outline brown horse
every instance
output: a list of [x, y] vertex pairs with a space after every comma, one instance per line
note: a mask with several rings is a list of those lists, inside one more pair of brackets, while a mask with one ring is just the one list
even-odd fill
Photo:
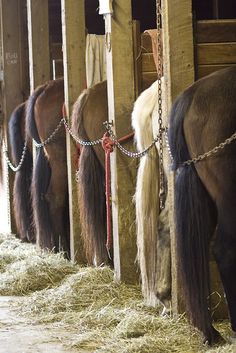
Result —
[[[36, 241], [39, 246], [43, 248], [53, 249], [56, 251], [62, 250], [69, 254], [69, 222], [68, 199], [66, 148], [65, 130], [61, 127], [49, 143], [41, 147], [36, 148], [36, 159], [34, 164], [31, 188], [32, 198], [32, 203], [36, 233]], [[55, 130], [61, 119], [64, 100], [64, 83], [62, 78], [54, 81], [50, 81], [39, 87], [35, 90], [28, 100], [26, 112], [26, 127], [27, 135], [39, 144], [46, 140]]]
[[[194, 325], [203, 332], [205, 338], [210, 344], [219, 339], [219, 334], [212, 325], [211, 314], [209, 310], [210, 285], [209, 276], [209, 255], [210, 241], [213, 240], [213, 251], [220, 273], [227, 301], [232, 329], [236, 337], [236, 283], [235, 279], [236, 267], [236, 227], [235, 223], [236, 201], [236, 144], [235, 139], [236, 125], [236, 67], [231, 67], [214, 73], [196, 82], [179, 96], [173, 106], [170, 117], [169, 136], [170, 147], [174, 162], [173, 167], [176, 172], [175, 191], [176, 189], [175, 205], [177, 236], [177, 257], [187, 311]], [[191, 162], [185, 163], [188, 159]]]
[[[30, 187], [31, 183], [33, 162], [32, 157], [31, 144], [28, 143], [22, 165], [15, 174], [13, 189], [13, 201], [14, 215], [19, 238], [24, 241], [35, 242], [35, 232], [33, 224], [32, 207], [31, 202]], [[25, 140], [25, 112], [27, 101], [15, 108], [10, 117], [8, 126], [9, 134], [9, 139], [12, 161], [15, 166], [19, 165], [23, 152]]]
[[[109, 262], [106, 246], [106, 219], [104, 169], [104, 153], [101, 144], [94, 146], [83, 146], [80, 157], [79, 168], [77, 175], [78, 179], [78, 188], [79, 204], [80, 220], [82, 228], [82, 234], [88, 261], [90, 264], [94, 263], [98, 265]], [[103, 122], [107, 120], [108, 116], [107, 99], [107, 88], [106, 81], [95, 85], [88, 89], [83, 91], [74, 105], [72, 116], [73, 131], [81, 140], [88, 141], [93, 141], [103, 137], [104, 131]]]

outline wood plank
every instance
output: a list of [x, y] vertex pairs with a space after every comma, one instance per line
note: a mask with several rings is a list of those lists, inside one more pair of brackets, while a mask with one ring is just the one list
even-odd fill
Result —
[[[25, 47], [23, 44], [26, 39], [24, 36], [24, 2], [21, 0], [11, 0], [5, 1], [1, 0], [0, 5], [0, 20], [1, 24], [0, 31], [0, 39], [1, 53], [0, 57], [1, 77], [0, 104], [0, 132], [4, 138], [5, 143], [8, 145], [7, 127], [9, 118], [14, 108], [26, 98], [29, 88], [28, 74], [23, 59], [25, 56]], [[1, 196], [0, 212], [3, 220], [0, 225], [0, 230], [17, 233], [13, 215], [13, 204], [12, 199], [14, 174], [10, 172], [9, 176], [10, 178], [8, 186], [7, 175], [8, 169], [4, 160], [4, 173], [0, 192]], [[0, 158], [3, 158], [1, 149], [0, 147]], [[10, 151], [9, 145], [8, 150]]]
[[230, 66], [236, 66], [236, 62], [235, 64], [231, 64], [211, 65], [198, 65], [198, 67], [196, 69], [196, 79], [198, 79], [202, 77], [206, 76], [212, 73], [213, 72], [217, 71], [221, 69], [223, 69]]
[[51, 68], [50, 64], [49, 43], [49, 36], [48, 13], [48, 0], [27, 0], [28, 27], [28, 34], [29, 56], [30, 85], [31, 92], [39, 85], [52, 78]]
[[[162, 7], [163, 35], [164, 75], [166, 84], [167, 110], [168, 112], [170, 110], [172, 102], [180, 92], [194, 82], [194, 50], [193, 41], [192, 10], [192, 0], [172, 0], [171, 2], [167, 0], [162, 0]], [[172, 264], [171, 268], [172, 276], [172, 309], [174, 313], [184, 311], [184, 307], [181, 294], [181, 285], [179, 277], [176, 254], [176, 235], [174, 217], [174, 173], [170, 172], [168, 179], [169, 207], [169, 213], [171, 240], [171, 260]]]
[[236, 42], [231, 42], [229, 43], [212, 43], [198, 44], [196, 49], [197, 51], [197, 64], [199, 65], [214, 64], [232, 64], [236, 63]]
[[236, 42], [236, 20], [200, 20], [202, 21], [197, 21], [196, 26], [196, 42], [199, 43], [217, 43], [224, 42]]
[[142, 54], [142, 72], [151, 72], [156, 71], [156, 68], [152, 52], [150, 53], [146, 53]]
[[[62, 28], [63, 50], [64, 71], [65, 93], [65, 101], [67, 109], [68, 119], [71, 114], [73, 104], [81, 92], [85, 87], [85, 33], [84, 6], [84, 1], [63, 0], [61, 1], [62, 11]], [[67, 134], [67, 158], [68, 178], [69, 200], [70, 226], [71, 259], [80, 263], [86, 263], [86, 259], [84, 251], [83, 244], [81, 237], [81, 230], [79, 222], [79, 215], [77, 193], [77, 184], [75, 179], [76, 165], [73, 163], [74, 157], [77, 153], [75, 145], [72, 141], [71, 137]]]
[[[109, 121], [113, 122], [115, 135], [118, 137], [124, 136], [131, 131], [131, 122], [130, 118], [135, 98], [135, 90], [134, 67], [133, 46], [131, 4], [131, 0], [113, 1], [114, 9], [114, 15], [111, 20], [111, 51], [108, 44], [106, 47], [107, 64], [108, 99], [109, 115]], [[113, 237], [114, 251], [114, 266], [116, 279], [131, 283], [138, 282], [138, 273], [135, 261], [137, 253], [136, 243], [135, 220], [135, 212], [132, 198], [134, 194], [136, 174], [137, 161], [129, 158], [122, 154], [119, 150], [115, 149], [111, 156], [111, 180], [112, 202]], [[131, 150], [134, 142], [127, 142], [124, 147]], [[106, 20], [106, 27], [109, 28], [109, 16]]]

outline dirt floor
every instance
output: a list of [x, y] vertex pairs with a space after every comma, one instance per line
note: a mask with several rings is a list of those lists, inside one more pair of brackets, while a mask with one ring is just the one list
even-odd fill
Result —
[[[64, 347], [63, 342], [63, 338], [66, 339], [69, 334], [68, 332], [63, 332], [61, 328], [43, 325], [32, 325], [24, 318], [16, 314], [14, 307], [14, 303], [20, 298], [8, 297], [0, 297], [0, 353], [64, 353], [71, 352], [69, 353], [79, 352]], [[83, 352], [84, 353], [90, 353], [88, 352]]]

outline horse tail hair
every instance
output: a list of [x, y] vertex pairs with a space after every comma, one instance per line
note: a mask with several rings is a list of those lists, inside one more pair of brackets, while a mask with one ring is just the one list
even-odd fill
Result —
[[213, 232], [214, 228], [213, 220], [215, 209], [214, 204], [201, 181], [193, 164], [183, 166], [184, 161], [191, 159], [186, 142], [184, 134], [183, 125], [184, 118], [190, 108], [194, 91], [190, 89], [182, 94], [176, 101], [173, 106], [170, 116], [169, 137], [170, 148], [174, 162], [174, 170], [176, 170], [175, 191], [175, 209], [177, 240], [177, 249], [178, 269], [184, 297], [186, 301], [186, 308], [189, 316], [194, 326], [204, 333], [206, 339], [211, 343], [212, 333], [211, 319], [209, 309], [210, 280], [209, 269], [209, 246], [210, 236]]
[[[138, 170], [136, 185], [136, 191], [134, 197], [136, 208], [137, 249], [138, 248], [137, 258], [140, 267], [142, 286], [142, 291], [145, 301], [148, 305], [155, 306], [159, 301], [157, 297], [159, 275], [160, 273], [158, 268], [159, 256], [163, 255], [158, 253], [158, 242], [159, 208], [159, 182], [158, 178], [159, 172], [159, 156], [156, 148], [154, 147], [145, 155], [140, 160], [140, 164]], [[141, 94], [136, 101], [134, 107], [132, 114], [132, 125], [135, 131], [135, 137], [138, 150], [141, 151], [152, 143], [153, 139], [152, 114], [157, 100], [157, 90], [155, 85], [153, 85]]]
[[[14, 181], [13, 192], [13, 197], [14, 213], [18, 234], [21, 240], [33, 242], [35, 241], [35, 230], [33, 226], [32, 204], [31, 203], [30, 187], [31, 183], [33, 162], [32, 157], [32, 153], [28, 143], [23, 163], [20, 169], [16, 172]], [[11, 154], [13, 162], [16, 166], [20, 163], [25, 141], [22, 132], [24, 131], [25, 123], [25, 112], [27, 101], [18, 106], [11, 115], [8, 126], [11, 149]]]
[[[44, 152], [44, 148], [36, 148], [36, 154], [35, 165], [33, 169], [33, 174], [31, 188], [32, 201], [34, 214], [34, 219], [36, 230], [37, 230], [36, 239], [37, 242], [40, 247], [45, 248], [52, 249], [54, 245], [53, 238], [52, 226], [50, 216], [49, 204], [46, 198], [46, 193], [50, 182], [51, 174], [51, 170], [49, 162]], [[29, 98], [28, 101], [26, 113], [26, 129], [28, 136], [35, 140], [38, 144], [41, 142], [38, 131], [36, 125], [34, 112], [34, 108], [38, 97], [42, 94], [46, 87], [46, 83], [45, 85], [38, 87]]]
[[[82, 236], [87, 259], [89, 263], [99, 265], [103, 263], [109, 263], [106, 247], [106, 215], [105, 192], [105, 188], [104, 184], [105, 174], [104, 169], [91, 146], [82, 146], [81, 153], [79, 159], [79, 168], [77, 173], [78, 191], [78, 199]], [[84, 90], [79, 97], [74, 105], [72, 115], [72, 127], [74, 133], [84, 140], [89, 140], [83, 125], [83, 111], [87, 101], [88, 95], [88, 90]]]

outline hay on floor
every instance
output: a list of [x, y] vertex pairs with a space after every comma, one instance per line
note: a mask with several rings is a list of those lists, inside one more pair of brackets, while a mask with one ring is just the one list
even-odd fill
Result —
[[[65, 331], [70, 333], [67, 340], [63, 339], [63, 344], [80, 352], [109, 353], [236, 353], [236, 345], [226, 344], [224, 346], [211, 348], [203, 345], [201, 335], [189, 325], [184, 316], [174, 318], [167, 316], [161, 316], [162, 307], [155, 309], [144, 306], [139, 286], [131, 286], [115, 282], [113, 271], [107, 267], [94, 268], [90, 267], [80, 267], [64, 259], [62, 254], [55, 254], [39, 251], [35, 246], [28, 244], [23, 244], [17, 239], [8, 237], [3, 239], [0, 235], [0, 293], [6, 295], [25, 295], [32, 292], [32, 294], [20, 300], [18, 304], [17, 310], [29, 318], [31, 323], [45, 323], [61, 327]], [[229, 333], [229, 323], [218, 323], [218, 329], [226, 338]]]

